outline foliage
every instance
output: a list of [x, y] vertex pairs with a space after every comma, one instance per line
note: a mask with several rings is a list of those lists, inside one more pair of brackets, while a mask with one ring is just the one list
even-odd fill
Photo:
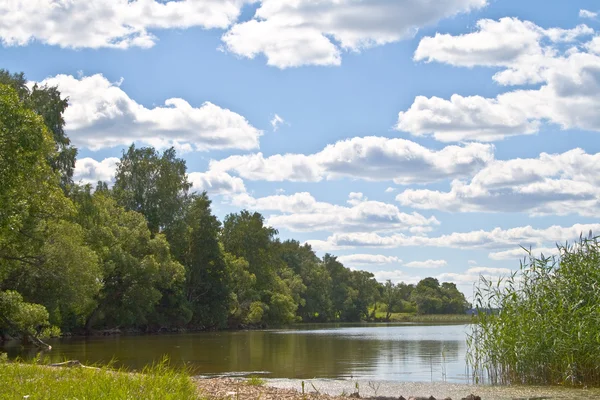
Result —
[[191, 184], [187, 181], [185, 160], [176, 157], [174, 148], [166, 149], [161, 156], [154, 148], [148, 147], [136, 149], [134, 144], [123, 155], [117, 168], [114, 194], [120, 204], [128, 210], [141, 213], [147, 220], [150, 231], [155, 234], [169, 227], [171, 223], [181, 216], [187, 196]]
[[38, 335], [40, 328], [49, 325], [48, 319], [49, 315], [46, 309], [42, 305], [29, 303], [23, 301], [23, 297], [16, 291], [0, 291], [0, 333], [9, 335], [20, 334], [24, 334], [32, 336]]
[[[559, 246], [560, 254], [559, 258], [535, 257], [531, 254], [522, 262], [520, 271], [501, 281], [493, 282], [483, 279], [475, 297], [478, 314], [478, 322], [469, 338], [469, 362], [476, 380], [490, 379], [494, 383], [519, 383], [587, 385], [600, 385], [600, 283], [600, 244], [597, 238], [583, 238], [574, 245]], [[489, 312], [497, 308], [499, 312]]]
[[217, 218], [213, 215], [210, 207], [211, 202], [204, 192], [199, 196], [195, 196], [186, 207], [182, 218], [174, 223], [167, 232], [167, 236], [171, 245], [174, 257], [184, 266], [186, 275], [184, 293], [193, 313], [191, 324], [196, 328], [217, 327], [222, 327], [226, 324], [231, 300], [229, 293], [229, 278], [224, 253], [218, 239], [221, 225]]
[[60, 173], [62, 187], [72, 184], [72, 180], [77, 152], [76, 148], [71, 145], [70, 140], [66, 135], [64, 131], [65, 122], [63, 116], [63, 114], [68, 106], [68, 99], [62, 98], [59, 91], [56, 87], [41, 86], [36, 83], [30, 89], [24, 76], [23, 73], [11, 74], [7, 70], [0, 69], [0, 84], [4, 84], [13, 88], [24, 105], [42, 118], [47, 128], [53, 135], [55, 150], [48, 158], [48, 162], [55, 172]]
[[86, 241], [98, 256], [102, 267], [101, 287], [96, 298], [96, 307], [87, 319], [86, 329], [95, 325], [122, 326], [141, 326], [148, 322], [147, 318], [152, 312], [162, 296], [161, 290], [175, 287], [184, 283], [184, 268], [171, 258], [169, 245], [164, 235], [160, 234], [152, 237], [145, 218], [139, 213], [126, 210], [102, 192], [91, 194], [88, 187], [73, 194], [78, 206], [77, 220], [84, 227]]
[[459, 291], [454, 283], [444, 283], [440, 285], [438, 280], [432, 277], [421, 280], [415, 287], [411, 294], [411, 299], [416, 305], [418, 314], [464, 314], [469, 307], [469, 304], [466, 300], [464, 294]]

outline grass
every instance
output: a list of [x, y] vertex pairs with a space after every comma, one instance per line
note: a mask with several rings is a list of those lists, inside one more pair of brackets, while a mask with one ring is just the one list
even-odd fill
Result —
[[480, 383], [487, 380], [495, 384], [543, 384], [600, 386], [600, 242], [590, 236], [573, 245], [559, 246], [559, 257], [534, 257], [531, 253], [521, 264], [520, 270], [504, 280], [493, 282], [483, 279], [475, 294], [475, 305], [480, 310], [500, 309], [495, 313], [480, 312], [477, 323], [468, 339], [468, 360], [475, 382]]
[[266, 382], [265, 380], [259, 377], [253, 376], [251, 377], [249, 377], [246, 382], [248, 385], [255, 386], [263, 386]]
[[[402, 322], [425, 323], [470, 323], [474, 322], [472, 315], [462, 314], [436, 314], [420, 315], [412, 313], [392, 313], [389, 322]], [[378, 320], [384, 320], [387, 314], [383, 311], [376, 311], [375, 316]]]
[[117, 399], [122, 400], [135, 399], [162, 400], [201, 399], [195, 386], [187, 374], [171, 369], [166, 360], [151, 367], [146, 368], [140, 373], [132, 373], [121, 370], [117, 371], [106, 368], [62, 367], [51, 367], [43, 365], [4, 362], [0, 362], [0, 399], [31, 400], [70, 399], [76, 400]]

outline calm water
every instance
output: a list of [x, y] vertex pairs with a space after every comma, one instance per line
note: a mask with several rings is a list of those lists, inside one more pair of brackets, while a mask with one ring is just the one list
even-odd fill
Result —
[[[246, 374], [252, 372], [264, 372], [268, 378], [344, 378], [398, 381], [430, 381], [468, 382], [465, 370], [466, 334], [470, 328], [464, 325], [383, 325], [333, 326], [295, 329], [144, 336], [128, 336], [79, 339], [64, 339], [51, 342], [53, 349], [48, 354], [52, 361], [63, 361], [67, 359], [77, 359], [88, 364], [109, 362], [113, 358], [117, 360], [117, 364], [138, 369], [159, 359], [164, 355], [168, 355], [173, 363], [189, 365], [197, 375], [215, 375]], [[3, 349], [12, 357], [29, 358], [35, 355], [35, 350], [15, 346]]]

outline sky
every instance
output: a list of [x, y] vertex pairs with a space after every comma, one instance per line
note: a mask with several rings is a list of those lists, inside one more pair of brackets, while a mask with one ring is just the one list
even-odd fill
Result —
[[536, 254], [555, 255], [557, 245], [600, 230], [600, 4], [593, 0], [187, 0], [0, 0], [0, 68], [24, 73], [30, 81], [56, 86], [70, 101], [65, 116], [67, 134], [79, 150], [74, 180], [83, 183], [112, 182], [119, 156], [132, 143], [162, 150], [173, 146], [186, 161], [194, 192], [208, 191], [218, 218], [243, 209], [261, 212], [283, 240], [290, 238], [309, 243], [319, 255], [334, 254], [348, 267], [370, 271], [378, 280], [413, 283], [428, 276], [455, 283], [469, 298], [480, 275], [495, 279], [517, 269], [527, 247]]

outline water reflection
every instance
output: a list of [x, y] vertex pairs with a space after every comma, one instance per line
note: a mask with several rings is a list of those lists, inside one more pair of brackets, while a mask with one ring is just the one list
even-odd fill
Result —
[[[80, 339], [65, 339], [53, 343], [53, 350], [48, 354], [53, 362], [74, 358], [87, 363], [106, 363], [114, 359], [121, 365], [136, 369], [160, 359], [162, 355], [169, 355], [173, 363], [189, 365], [195, 374], [224, 374], [235, 372], [268, 371], [270, 377], [307, 379], [316, 377], [323, 378], [344, 378], [407, 381], [438, 381], [465, 382], [466, 326], [452, 326], [378, 325], [365, 327], [334, 327], [326, 329], [297, 329], [262, 331], [224, 332], [193, 334], [149, 336], [132, 336]], [[11, 347], [3, 351], [8, 351], [10, 357], [30, 358], [35, 356], [35, 350]]]

